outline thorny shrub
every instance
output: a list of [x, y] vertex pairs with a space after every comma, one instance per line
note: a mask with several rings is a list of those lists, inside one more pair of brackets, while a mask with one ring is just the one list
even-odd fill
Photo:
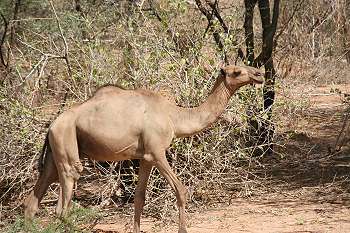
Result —
[[[1, 210], [0, 221], [19, 212], [21, 204], [37, 177], [36, 161], [50, 122], [71, 105], [88, 99], [99, 86], [107, 83], [120, 85], [126, 88], [145, 88], [166, 93], [174, 98], [177, 104], [186, 107], [196, 106], [205, 100], [211, 89], [219, 69], [223, 63], [223, 54], [216, 46], [210, 34], [219, 25], [217, 21], [206, 31], [207, 22], [193, 4], [188, 1], [177, 0], [166, 3], [162, 1], [146, 1], [142, 7], [129, 1], [82, 1], [80, 8], [62, 1], [55, 1], [56, 18], [50, 1], [42, 1], [39, 6], [37, 1], [28, 1], [26, 7], [22, 6], [18, 14], [19, 23], [13, 24], [15, 39], [6, 38], [6, 48], [10, 48], [10, 68], [2, 73], [0, 91], [0, 141], [0, 190]], [[259, 122], [268, 118], [262, 110], [261, 88], [245, 87], [234, 96], [223, 117], [215, 124], [200, 134], [183, 139], [176, 139], [166, 154], [173, 168], [189, 190], [190, 205], [199, 205], [217, 200], [225, 200], [233, 194], [244, 196], [257, 192], [264, 174], [257, 174], [253, 168], [260, 165], [253, 152], [258, 148], [248, 143], [251, 139], [247, 131], [247, 120], [253, 116]], [[83, 197], [86, 202], [103, 206], [112, 204], [119, 206], [123, 195], [130, 195], [137, 181], [136, 168], [131, 162], [107, 163], [98, 163], [86, 160], [84, 173], [79, 182], [75, 198]], [[175, 198], [170, 188], [156, 170], [153, 170], [148, 188], [146, 209], [160, 218], [173, 212]], [[222, 33], [228, 55], [233, 64], [236, 50], [244, 41], [242, 26], [243, 16], [241, 3], [223, 10], [223, 15], [230, 29], [230, 35]], [[307, 106], [307, 102], [295, 103], [276, 99], [274, 122], [278, 122], [279, 116], [296, 116]], [[290, 72], [290, 64], [304, 68], [305, 57], [299, 57], [296, 63], [291, 61], [295, 57], [279, 55], [278, 72], [280, 78], [296, 75]], [[52, 185], [49, 191], [49, 200], [57, 198], [57, 185]], [[302, 71], [323, 75], [309, 63], [309, 68]], [[292, 55], [303, 42], [295, 41], [296, 46], [288, 48]], [[0, 9], [11, 9], [6, 1], [0, 4]], [[258, 106], [258, 111], [251, 113], [251, 106]], [[287, 85], [275, 87], [277, 91], [285, 89]], [[130, 174], [122, 173], [126, 167]], [[283, 44], [277, 49], [286, 49]], [[288, 41], [282, 33], [283, 41]]]

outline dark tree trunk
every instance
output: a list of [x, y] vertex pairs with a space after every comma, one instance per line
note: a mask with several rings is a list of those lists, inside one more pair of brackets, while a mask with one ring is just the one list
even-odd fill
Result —
[[245, 29], [245, 34], [246, 40], [245, 38], [246, 48], [246, 64], [252, 66], [253, 64], [255, 59], [254, 50], [254, 35], [253, 24], [254, 8], [257, 2], [257, 0], [245, 0], [245, 10], [246, 8], [245, 15], [244, 27]]
[[273, 53], [274, 43], [274, 37], [276, 30], [279, 11], [279, 0], [274, 0], [274, 6], [272, 22], [271, 23], [269, 0], [260, 0], [258, 2], [261, 18], [263, 30], [263, 38], [262, 57], [262, 61], [265, 67], [265, 73], [264, 98], [264, 110], [269, 110], [269, 119], [272, 113], [271, 108], [274, 102], [274, 92], [275, 76], [275, 72], [272, 53]]
[[[244, 26], [246, 38], [246, 46], [247, 54], [246, 63], [251, 66], [259, 67], [264, 65], [265, 69], [265, 82], [263, 90], [263, 94], [264, 102], [263, 107], [268, 115], [268, 119], [260, 124], [254, 119], [247, 120], [250, 127], [249, 133], [252, 141], [250, 146], [255, 145], [255, 146], [264, 145], [261, 150], [260, 148], [254, 154], [260, 155], [265, 153], [272, 154], [273, 150], [272, 140], [274, 133], [274, 127], [271, 121], [272, 115], [272, 107], [274, 103], [275, 95], [274, 87], [275, 83], [275, 71], [273, 58], [274, 38], [276, 32], [279, 13], [279, 0], [274, 0], [272, 20], [271, 18], [270, 5], [269, 0], [245, 0], [245, 7], [246, 9]], [[254, 48], [254, 37], [253, 22], [254, 8], [257, 2], [258, 3], [263, 31], [262, 40], [263, 41], [262, 48], [262, 52], [255, 59]], [[258, 111], [256, 108], [253, 113]]]
[[263, 90], [264, 105], [264, 109], [268, 115], [268, 120], [263, 123], [262, 132], [264, 143], [268, 145], [264, 150], [269, 154], [273, 154], [273, 146], [272, 142], [274, 133], [274, 127], [272, 122], [271, 124], [272, 111], [272, 107], [274, 103], [275, 97], [275, 92], [274, 88], [275, 84], [275, 71], [273, 59], [274, 37], [276, 32], [278, 19], [279, 15], [279, 0], [275, 0], [274, 3], [272, 21], [271, 18], [270, 7], [269, 0], [259, 0], [258, 3], [261, 19], [263, 31], [262, 63], [264, 64], [265, 70], [265, 84]]

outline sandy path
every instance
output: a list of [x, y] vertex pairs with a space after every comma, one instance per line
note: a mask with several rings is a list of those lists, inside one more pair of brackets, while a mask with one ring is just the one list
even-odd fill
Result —
[[[211, 233], [215, 232], [226, 233], [244, 232], [259, 233], [297, 233], [305, 232], [320, 233], [326, 232], [343, 233], [350, 232], [350, 209], [340, 204], [318, 203], [308, 203], [291, 201], [287, 199], [272, 203], [268, 201], [252, 201], [239, 199], [232, 202], [237, 204], [221, 208], [211, 209], [201, 212], [189, 214], [188, 233]], [[141, 225], [141, 229], [147, 233], [160, 233], [177, 232], [176, 223], [165, 224], [150, 218], [143, 218]], [[103, 233], [110, 232], [108, 233], [117, 232], [121, 233], [132, 232], [131, 224], [130, 220], [124, 219], [119, 219], [114, 223], [99, 224], [94, 227], [95, 232]]]

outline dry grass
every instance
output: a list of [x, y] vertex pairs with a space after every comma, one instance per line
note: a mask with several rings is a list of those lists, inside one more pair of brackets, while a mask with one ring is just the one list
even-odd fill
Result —
[[[127, 88], [146, 88], [154, 90], [169, 90], [178, 104], [186, 107], [197, 105], [203, 101], [210, 91], [219, 68], [222, 64], [222, 57], [209, 34], [205, 35], [206, 23], [194, 6], [183, 1], [167, 4], [160, 2], [155, 9], [164, 18], [160, 22], [149, 9], [141, 11], [138, 7], [132, 6], [129, 12], [118, 3], [101, 3], [93, 7], [86, 3], [82, 4], [86, 12], [84, 18], [70, 6], [58, 1], [56, 8], [69, 51], [69, 63], [53, 56], [61, 56], [65, 46], [53, 15], [49, 4], [41, 3], [46, 12], [40, 11], [33, 5], [28, 6], [22, 17], [45, 17], [50, 19], [22, 21], [17, 27], [15, 43], [11, 47], [11, 70], [7, 70], [1, 78], [0, 95], [1, 128], [0, 135], [0, 222], [4, 223], [20, 213], [22, 202], [36, 179], [36, 162], [45, 134], [50, 123], [60, 112], [75, 103], [87, 100], [98, 86], [108, 83], [119, 84]], [[323, 150], [310, 155], [311, 148], [301, 146], [308, 138], [307, 131], [298, 125], [310, 112], [310, 90], [299, 91], [300, 86], [313, 88], [318, 85], [343, 84], [348, 78], [349, 71], [337, 46], [331, 48], [339, 53], [329, 57], [325, 52], [332, 47], [331, 43], [321, 44], [322, 57], [309, 60], [310, 49], [305, 44], [311, 40], [306, 28], [300, 25], [306, 12], [302, 11], [298, 17], [290, 23], [287, 32], [297, 26], [299, 38], [293, 38], [283, 32], [276, 54], [278, 76], [276, 89], [277, 99], [274, 108], [274, 121], [277, 131], [275, 142], [277, 151], [274, 161], [254, 156], [255, 146], [250, 146], [251, 139], [246, 121], [253, 115], [260, 124], [267, 118], [263, 111], [251, 112], [255, 105], [260, 109], [262, 103], [261, 88], [244, 88], [233, 98], [224, 116], [209, 129], [193, 137], [175, 140], [167, 154], [173, 168], [189, 190], [189, 204], [193, 207], [209, 206], [218, 202], [228, 202], [233, 197], [244, 197], [263, 194], [280, 189], [279, 183], [292, 186], [294, 172], [308, 177], [310, 167], [323, 165], [312, 160], [324, 156], [327, 152]], [[137, 167], [129, 163], [96, 163], [92, 161], [84, 161], [85, 169], [74, 198], [85, 205], [96, 205], [106, 208], [120, 208], [126, 213], [130, 213], [130, 206], [123, 206], [128, 195], [133, 192], [137, 178]], [[157, 171], [152, 170], [145, 213], [164, 219], [177, 214], [174, 208], [175, 197], [167, 184]], [[234, 61], [236, 49], [244, 44], [244, 36], [241, 28], [242, 16], [241, 6], [237, 4], [224, 9], [224, 17], [231, 29], [231, 35], [223, 35], [230, 60]], [[44, 201], [49, 208], [57, 198], [57, 186], [53, 185]], [[349, 183], [343, 176], [333, 182], [345, 181], [344, 186]], [[274, 179], [276, 172], [287, 176]], [[294, 141], [300, 150], [292, 152]], [[333, 174], [331, 164], [329, 170], [329, 177]], [[182, 43], [175, 43], [175, 36]], [[325, 33], [326, 38], [333, 37]], [[296, 46], [290, 46], [291, 40]], [[317, 170], [311, 170], [315, 176]], [[295, 165], [298, 169], [290, 170]], [[301, 140], [292, 139], [299, 136]]]

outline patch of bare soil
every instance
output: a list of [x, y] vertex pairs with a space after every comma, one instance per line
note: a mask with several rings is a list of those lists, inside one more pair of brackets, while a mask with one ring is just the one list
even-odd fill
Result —
[[[266, 176], [266, 190], [260, 195], [243, 199], [236, 198], [231, 200], [229, 204], [219, 206], [214, 208], [188, 214], [188, 233], [208, 233], [217, 232], [224, 233], [245, 232], [268, 233], [321, 233], [325, 232], [344, 233], [350, 232], [350, 184], [349, 180], [350, 168], [350, 148], [345, 146], [337, 153], [330, 152], [334, 146], [337, 136], [342, 128], [346, 106], [344, 99], [350, 91], [350, 85], [333, 86], [311, 87], [300, 87], [298, 93], [302, 92], [303, 96], [309, 98], [310, 106], [296, 125], [291, 133], [285, 146], [278, 149], [278, 153], [286, 155], [280, 158], [269, 159], [264, 166], [264, 172]], [[132, 217], [124, 218], [119, 216], [108, 219], [104, 219], [94, 227], [93, 231], [97, 233], [116, 232], [121, 233], [132, 232]], [[144, 216], [141, 223], [141, 229], [146, 233], [165, 232], [177, 232], [176, 220], [168, 223]]]
[[[289, 233], [314, 232], [312, 233], [333, 232], [338, 233], [350, 231], [350, 209], [339, 204], [321, 203], [307, 203], [301, 202], [291, 199], [286, 198], [281, 200], [265, 201], [244, 200], [240, 199], [234, 200], [233, 204], [229, 206], [216, 209], [212, 209], [197, 213], [189, 214], [188, 228], [188, 232], [193, 233], [211, 233], [215, 232], [226, 233], [243, 232], [262, 233], [266, 232], [273, 233]], [[94, 228], [94, 232], [104, 233], [109, 232], [109, 233], [116, 232], [121, 233], [128, 232], [132, 232], [130, 219], [116, 219], [114, 223], [97, 224]], [[177, 232], [177, 227], [175, 223], [168, 224], [168, 225], [152, 219], [147, 218], [142, 220], [141, 225], [143, 232], [151, 233], [162, 232]]]

